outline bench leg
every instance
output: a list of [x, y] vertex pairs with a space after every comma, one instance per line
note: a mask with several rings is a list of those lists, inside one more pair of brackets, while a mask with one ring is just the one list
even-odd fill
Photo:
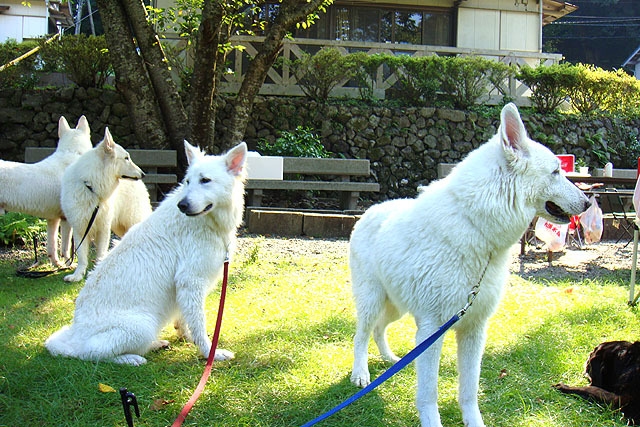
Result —
[[342, 210], [357, 210], [357, 205], [359, 197], [359, 192], [342, 192], [341, 195], [341, 202], [340, 200]]
[[257, 207], [261, 206], [261, 203], [263, 195], [263, 190], [259, 189], [255, 189], [255, 190], [251, 189], [247, 190], [247, 195], [246, 206], [250, 207], [254, 206]]

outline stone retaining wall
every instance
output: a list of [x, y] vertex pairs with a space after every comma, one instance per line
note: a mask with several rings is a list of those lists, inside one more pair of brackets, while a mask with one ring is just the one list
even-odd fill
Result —
[[[497, 108], [491, 117], [477, 113], [438, 108], [385, 108], [377, 106], [366, 106], [350, 101], [323, 106], [303, 98], [268, 97], [259, 99], [255, 105], [252, 120], [246, 132], [247, 143], [253, 149], [260, 138], [275, 139], [281, 130], [290, 130], [301, 124], [317, 129], [326, 148], [333, 153], [350, 158], [367, 158], [371, 160], [373, 177], [381, 186], [380, 199], [413, 196], [417, 186], [426, 184], [437, 177], [437, 163], [455, 163], [495, 134], [499, 121]], [[67, 87], [37, 91], [0, 90], [0, 159], [22, 161], [25, 146], [55, 146], [57, 138], [57, 121], [60, 114], [64, 115], [73, 127], [79, 115], [86, 115], [90, 123], [94, 145], [102, 138], [104, 126], [108, 125], [117, 142], [127, 148], [143, 148], [134, 137], [126, 105], [115, 91]], [[543, 143], [556, 153], [572, 153], [592, 167], [603, 167], [602, 153], [608, 152], [615, 167], [635, 169], [639, 153], [638, 140], [639, 119], [625, 122], [619, 119], [597, 118], [589, 120], [571, 115], [556, 115], [542, 116], [527, 112], [522, 115], [531, 137]], [[222, 100], [217, 129], [219, 133], [225, 132], [230, 108]]]

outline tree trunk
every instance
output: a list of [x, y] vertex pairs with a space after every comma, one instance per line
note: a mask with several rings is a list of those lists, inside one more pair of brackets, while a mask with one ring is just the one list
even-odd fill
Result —
[[252, 61], [244, 77], [239, 92], [233, 101], [233, 112], [228, 132], [224, 137], [223, 146], [233, 146], [243, 139], [249, 121], [255, 98], [264, 82], [270, 68], [275, 61], [282, 47], [282, 40], [288, 32], [292, 31], [297, 23], [306, 20], [308, 15], [318, 9], [320, 5], [327, 4], [326, 0], [303, 0], [299, 2], [295, 0], [280, 2], [280, 9], [276, 18], [269, 28], [264, 41]]
[[215, 91], [215, 76], [217, 72], [218, 58], [220, 54], [219, 48], [223, 13], [223, 4], [217, 1], [205, 1], [202, 12], [202, 19], [199, 29], [198, 41], [196, 47], [194, 69], [190, 89], [191, 101], [189, 109], [190, 138], [192, 143], [197, 145], [213, 154], [219, 151], [214, 142], [215, 110], [213, 106]]
[[100, 11], [107, 41], [116, 76], [116, 86], [127, 102], [135, 135], [143, 146], [158, 148], [166, 148], [167, 136], [153, 88], [145, 69], [142, 57], [138, 55], [125, 10], [121, 0], [96, 0]]
[[179, 91], [168, 69], [166, 58], [159, 40], [154, 30], [147, 20], [147, 16], [144, 4], [140, 1], [135, 2], [124, 1], [125, 10], [132, 28], [143, 59], [143, 63], [149, 76], [168, 137], [167, 141], [170, 147], [178, 152], [178, 165], [181, 172], [185, 171], [187, 167], [186, 155], [184, 149], [184, 141], [187, 137], [188, 127], [188, 118], [180, 97]]

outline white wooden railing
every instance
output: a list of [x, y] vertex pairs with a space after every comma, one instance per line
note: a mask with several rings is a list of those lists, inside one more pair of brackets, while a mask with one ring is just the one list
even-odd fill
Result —
[[[328, 46], [336, 47], [345, 54], [354, 52], [383, 53], [398, 55], [402, 54], [416, 56], [440, 55], [449, 56], [480, 56], [520, 67], [526, 64], [534, 67], [540, 64], [549, 65], [557, 63], [562, 59], [562, 55], [556, 54], [483, 49], [474, 49], [438, 46], [365, 42], [355, 42], [309, 39], [286, 39], [280, 55], [285, 59], [278, 67], [269, 70], [267, 79], [259, 92], [265, 95], [305, 95], [297, 84], [296, 79], [290, 68], [289, 63], [301, 57], [303, 52], [316, 53], [321, 47]], [[242, 50], [235, 50], [231, 56], [230, 71], [224, 75], [220, 89], [227, 93], [234, 93], [238, 91], [249, 60], [257, 54], [256, 45], [263, 41], [263, 37], [237, 36], [232, 39], [232, 44], [244, 46]], [[380, 66], [377, 71], [376, 78], [373, 85], [375, 97], [384, 98], [386, 90], [392, 87], [398, 77], [386, 67]], [[515, 79], [508, 81], [509, 97], [521, 105], [528, 105], [529, 88]], [[359, 96], [358, 88], [348, 86], [349, 82], [345, 81], [330, 93], [335, 96]], [[501, 96], [495, 91], [481, 102], [492, 104], [503, 101]]]

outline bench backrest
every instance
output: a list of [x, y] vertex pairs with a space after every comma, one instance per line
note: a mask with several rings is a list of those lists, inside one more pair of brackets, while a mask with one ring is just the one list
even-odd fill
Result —
[[[137, 149], [128, 149], [132, 159], [135, 164], [144, 169], [147, 167], [165, 167], [172, 168], [177, 166], [177, 155], [175, 150], [159, 150]], [[53, 153], [56, 149], [49, 147], [27, 147], [25, 150], [25, 163], [32, 163], [39, 162]]]
[[370, 176], [370, 162], [366, 159], [341, 159], [319, 158], [289, 157], [283, 157], [283, 173], [311, 174], [318, 175], [338, 175], [361, 176]]
[[[158, 186], [160, 184], [164, 184], [172, 186], [177, 183], [177, 178], [176, 173], [158, 172], [158, 168], [166, 168], [175, 170], [177, 163], [177, 154], [175, 150], [127, 149], [133, 162], [141, 168], [145, 173], [144, 181], [148, 189], [151, 202], [155, 205], [159, 200], [161, 195]], [[27, 147], [25, 150], [25, 163], [34, 163], [39, 162], [53, 153], [56, 149], [49, 147]]]

